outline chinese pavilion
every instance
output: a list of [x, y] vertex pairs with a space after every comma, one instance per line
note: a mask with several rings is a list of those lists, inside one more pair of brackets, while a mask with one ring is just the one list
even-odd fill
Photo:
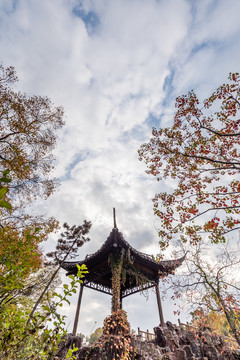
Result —
[[119, 283], [119, 290], [116, 301], [119, 302], [119, 307], [122, 308], [122, 299], [132, 294], [146, 290], [150, 288], [155, 287], [160, 320], [160, 324], [163, 325], [164, 321], [159, 290], [159, 280], [162, 278], [174, 273], [175, 269], [181, 265], [185, 258], [185, 255], [178, 259], [157, 261], [151, 256], [136, 250], [125, 240], [122, 234], [117, 228], [114, 208], [114, 227], [107, 239], [98, 251], [93, 254], [86, 256], [84, 260], [79, 261], [63, 262], [60, 266], [67, 271], [67, 275], [77, 275], [77, 264], [81, 265], [84, 264], [87, 266], [88, 272], [85, 276], [81, 285], [78, 300], [73, 330], [73, 334], [76, 335], [79, 315], [82, 296], [84, 287], [90, 288], [94, 290], [114, 296], [113, 291], [113, 280], [115, 273], [111, 264], [110, 258], [112, 257], [119, 262], [122, 258], [122, 265]]

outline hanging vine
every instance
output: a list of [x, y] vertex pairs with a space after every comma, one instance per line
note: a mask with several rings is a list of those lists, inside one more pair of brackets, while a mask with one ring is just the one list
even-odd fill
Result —
[[121, 287], [122, 269], [125, 252], [123, 248], [120, 255], [118, 254], [111, 253], [108, 260], [110, 264], [111, 268], [112, 276], [112, 313], [117, 312], [121, 307], [120, 301], [121, 297]]
[[130, 249], [126, 250], [122, 248], [120, 253], [111, 253], [109, 257], [108, 261], [111, 267], [112, 277], [112, 313], [120, 309], [121, 307], [121, 285], [125, 285], [128, 276], [129, 285], [134, 284], [139, 287], [145, 296], [144, 290], [144, 286], [149, 280], [134, 264], [131, 258]]

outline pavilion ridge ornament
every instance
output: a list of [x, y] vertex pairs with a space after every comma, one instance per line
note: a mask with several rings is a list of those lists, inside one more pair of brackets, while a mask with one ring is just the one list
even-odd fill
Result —
[[87, 266], [88, 272], [84, 278], [80, 290], [73, 332], [74, 336], [76, 334], [82, 295], [84, 287], [90, 288], [112, 296], [112, 313], [122, 308], [122, 299], [132, 294], [146, 290], [154, 286], [156, 291], [160, 322], [162, 326], [164, 322], [158, 284], [160, 279], [174, 273], [175, 269], [181, 265], [185, 258], [185, 255], [179, 259], [171, 260], [155, 261], [151, 256], [138, 251], [131, 246], [123, 237], [122, 233], [120, 233], [116, 225], [115, 210], [114, 211], [114, 227], [107, 239], [98, 251], [91, 255], [87, 255], [83, 261], [65, 262], [60, 266], [67, 271], [67, 275], [77, 275], [77, 264], [81, 265], [84, 264]]

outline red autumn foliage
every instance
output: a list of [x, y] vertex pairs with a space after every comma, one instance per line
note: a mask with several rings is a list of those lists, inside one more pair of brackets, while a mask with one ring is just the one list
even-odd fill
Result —
[[151, 138], [148, 143], [143, 144], [139, 151], [140, 160], [144, 160], [148, 168], [147, 173], [157, 177], [158, 182], [168, 180], [169, 191], [157, 193], [153, 200], [155, 214], [160, 218], [161, 226], [159, 233], [161, 247], [166, 247], [175, 234], [180, 234], [182, 241], [194, 243], [201, 241], [202, 235], [207, 232], [210, 240], [216, 243], [225, 241], [225, 234], [240, 228], [240, 205], [239, 201], [240, 185], [238, 178], [240, 170], [239, 150], [240, 140], [240, 77], [238, 73], [229, 74], [229, 82], [220, 86], [201, 105], [199, 99], [193, 91], [176, 99], [176, 112], [173, 125], [167, 128], [153, 129]]

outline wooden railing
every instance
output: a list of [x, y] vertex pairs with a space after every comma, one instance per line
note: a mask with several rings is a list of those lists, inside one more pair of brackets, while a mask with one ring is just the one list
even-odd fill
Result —
[[[144, 331], [140, 330], [139, 326], [138, 329], [137, 335], [143, 340], [154, 340], [155, 338], [155, 334], [150, 332], [148, 331], [150, 330]], [[185, 323], [181, 322], [180, 318], [179, 320], [178, 318], [178, 325], [188, 331], [192, 331], [197, 328], [187, 322]]]
[[145, 331], [140, 330], [139, 326], [138, 329], [138, 334], [136, 335], [141, 336], [141, 339], [146, 340], [154, 340], [155, 338], [155, 334], [149, 332], [149, 330]]
[[191, 330], [197, 329], [197, 328], [187, 322], [186, 324], [181, 322], [180, 319], [178, 319], [178, 323], [180, 327], [184, 327], [183, 328], [188, 330], [189, 331], [193, 331]]

